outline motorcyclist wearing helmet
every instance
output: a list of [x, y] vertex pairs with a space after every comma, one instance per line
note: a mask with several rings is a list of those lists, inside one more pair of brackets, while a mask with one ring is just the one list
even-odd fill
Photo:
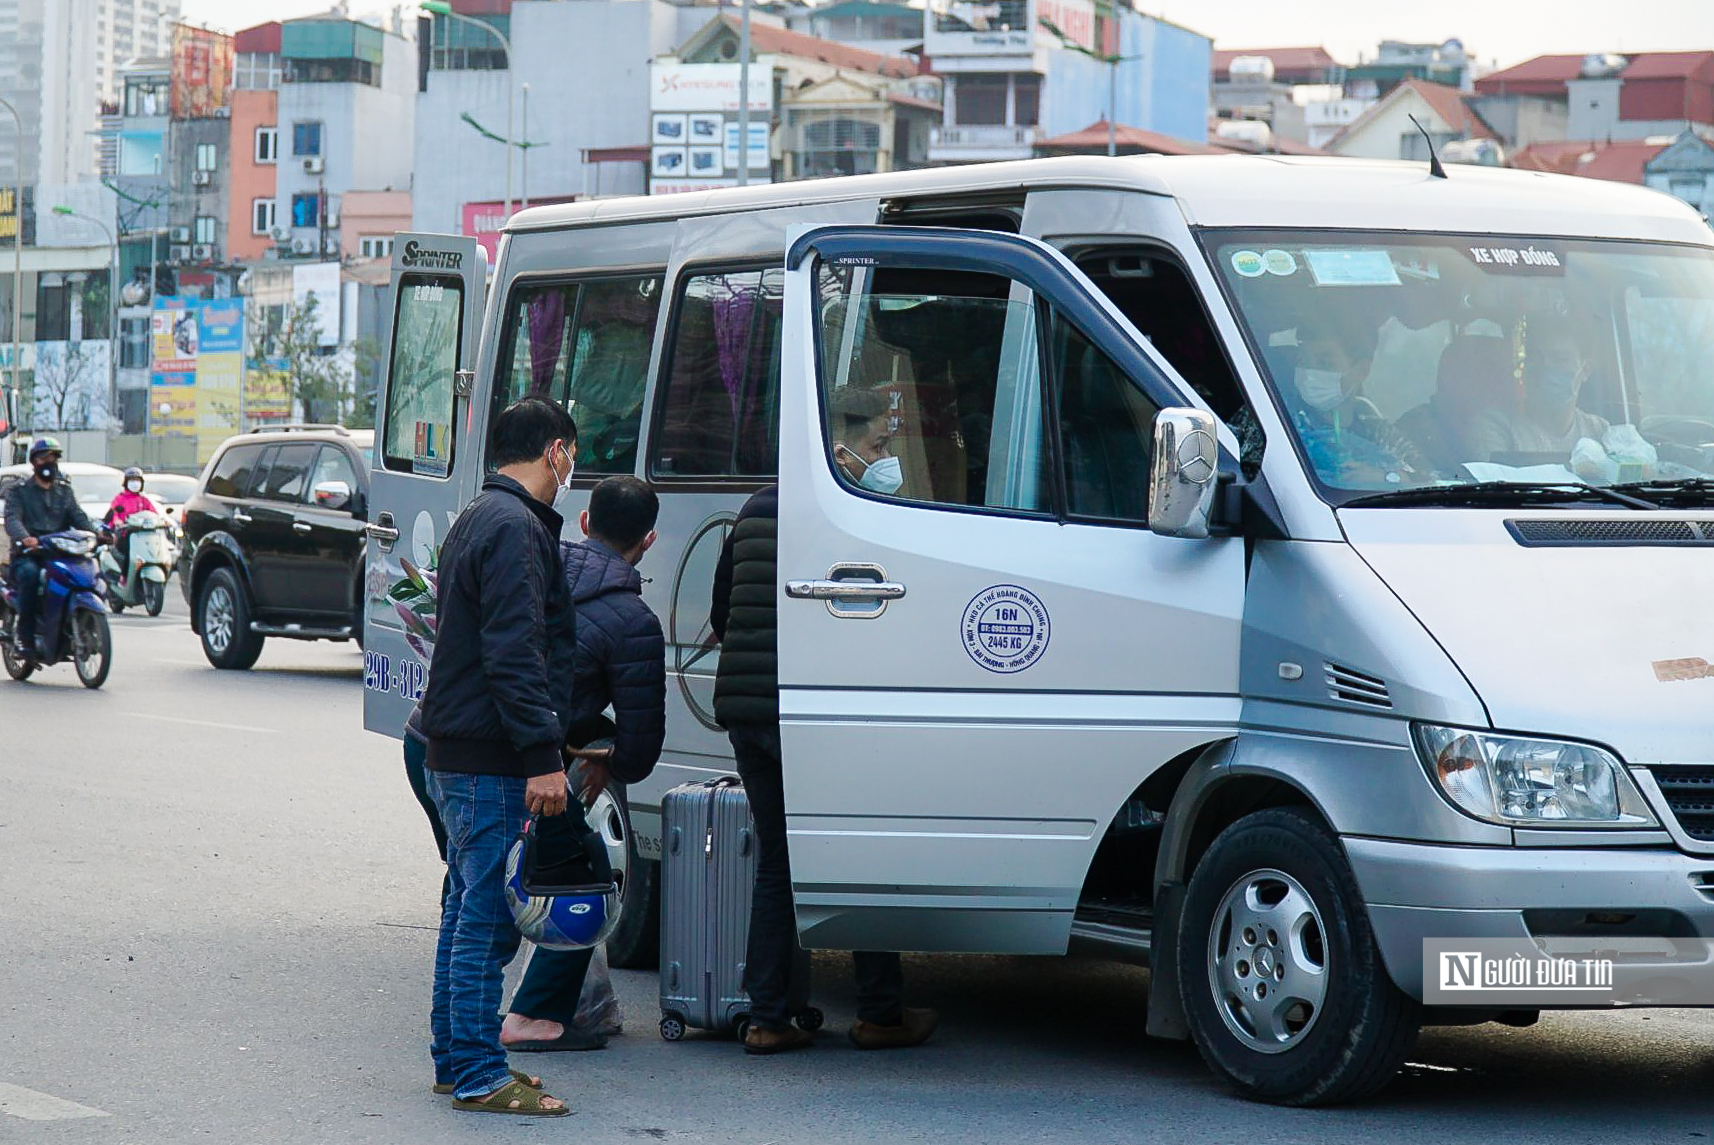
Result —
[[6, 493], [5, 527], [11, 546], [11, 577], [18, 591], [19, 612], [16, 642], [21, 656], [34, 656], [43, 557], [39, 547], [41, 537], [73, 529], [101, 533], [109, 542], [112, 535], [92, 522], [79, 505], [70, 481], [60, 474], [59, 463], [63, 450], [59, 442], [50, 436], [33, 440], [28, 457], [33, 471], [30, 479], [13, 485]]
[[122, 579], [128, 575], [130, 567], [129, 555], [131, 534], [123, 528], [126, 520], [134, 513], [155, 510], [155, 505], [143, 492], [145, 481], [140, 467], [132, 466], [124, 470], [122, 489], [115, 496], [104, 519], [105, 524], [118, 534], [119, 564]]

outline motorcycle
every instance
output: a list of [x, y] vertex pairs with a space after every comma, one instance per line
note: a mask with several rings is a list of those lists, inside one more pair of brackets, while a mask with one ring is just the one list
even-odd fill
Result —
[[72, 659], [81, 683], [89, 689], [101, 687], [111, 667], [112, 647], [107, 608], [94, 552], [97, 538], [92, 534], [74, 530], [43, 536], [38, 550], [43, 556], [36, 647], [21, 657], [14, 643], [19, 608], [17, 589], [9, 579], [0, 593], [0, 657], [10, 678], [25, 681], [36, 669]]
[[132, 513], [122, 524], [123, 536], [129, 536], [128, 568], [121, 567], [121, 544], [102, 546], [98, 554], [101, 574], [108, 584], [108, 605], [116, 615], [126, 607], [143, 606], [150, 616], [158, 616], [164, 605], [166, 584], [171, 572], [174, 557], [171, 550], [170, 521], [164, 514], [148, 510]]

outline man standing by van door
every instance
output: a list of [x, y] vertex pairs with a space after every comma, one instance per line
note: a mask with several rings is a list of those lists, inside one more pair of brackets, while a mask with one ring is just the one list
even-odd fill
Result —
[[[780, 740], [777, 629], [778, 576], [777, 571], [778, 487], [773, 485], [754, 494], [742, 508], [724, 547], [716, 571], [710, 621], [721, 646], [714, 701], [716, 718], [728, 733], [756, 824], [758, 858], [744, 980], [751, 1002], [751, 1022], [743, 1044], [747, 1054], [772, 1054], [811, 1045], [813, 1035], [791, 1025], [787, 1001], [797, 944], [787, 841]], [[858, 989], [858, 1014], [848, 1036], [861, 1049], [897, 1048], [921, 1044], [932, 1035], [939, 1019], [934, 1010], [904, 1008], [901, 960], [896, 952], [853, 952]]]
[[574, 467], [576, 427], [567, 411], [550, 401], [530, 396], [506, 408], [493, 422], [492, 458], [498, 469], [450, 529], [442, 548], [437, 589], [438, 631], [419, 722], [427, 742], [427, 786], [447, 831], [448, 884], [436, 957], [431, 1021], [436, 1088], [450, 1087], [458, 1109], [509, 1114], [564, 1115], [569, 1107], [541, 1091], [539, 1079], [509, 1071], [499, 1036], [503, 971], [521, 941], [504, 898], [505, 855], [529, 813], [552, 816], [566, 812], [569, 795], [560, 752], [568, 730], [575, 654], [575, 619], [561, 574], [557, 543], [563, 520], [551, 505], [569, 486]]

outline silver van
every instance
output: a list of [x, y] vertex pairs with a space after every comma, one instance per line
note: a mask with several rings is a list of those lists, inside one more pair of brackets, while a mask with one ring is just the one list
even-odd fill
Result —
[[[432, 573], [441, 537], [488, 470], [487, 427], [495, 411], [527, 393], [563, 400], [579, 422], [578, 485], [635, 473], [662, 495], [661, 539], [641, 567], [669, 637], [669, 741], [659, 769], [603, 812], [610, 845], [626, 870], [627, 925], [610, 949], [623, 966], [653, 957], [662, 792], [731, 767], [710, 703], [719, 650], [708, 625], [713, 565], [739, 505], [778, 481], [782, 733], [797, 919], [806, 946], [1035, 954], [1091, 951], [1151, 964], [1148, 1033], [1194, 1040], [1211, 1067], [1247, 1096], [1298, 1105], [1357, 1099], [1387, 1082], [1424, 1023], [1529, 1020], [1545, 1007], [1710, 1001], [1664, 985], [1714, 965], [1714, 626], [1714, 499], [1714, 231], [1676, 199], [1613, 183], [1480, 168], [1257, 157], [1042, 160], [535, 208], [510, 220], [492, 278], [474, 239], [402, 234], [394, 247], [395, 313], [372, 490], [365, 726], [394, 736], [424, 683], [434, 636]], [[1563, 950], [1571, 939], [1615, 952], [1641, 993], [1489, 990], [1470, 953]]]

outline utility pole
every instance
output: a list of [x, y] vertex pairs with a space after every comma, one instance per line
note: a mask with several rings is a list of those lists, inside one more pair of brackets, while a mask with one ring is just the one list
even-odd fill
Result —
[[749, 163], [749, 149], [750, 103], [748, 91], [751, 56], [751, 0], [742, 0], [741, 8], [739, 56], [739, 97], [740, 103], [738, 127], [738, 155], [739, 161], [737, 181], [738, 187], [748, 186]]
[[107, 237], [111, 247], [111, 261], [109, 269], [109, 337], [110, 349], [108, 402], [110, 406], [117, 402], [117, 387], [119, 286], [118, 275], [120, 260], [120, 250], [117, 232], [101, 220], [79, 212], [67, 206], [55, 205], [52, 209], [53, 213], [89, 222], [100, 228]]
[[[18, 427], [13, 423], [21, 411], [20, 364], [20, 335], [22, 314], [21, 273], [21, 256], [23, 221], [23, 187], [22, 183], [23, 141], [21, 119], [13, 105], [1, 98], [0, 103], [13, 117], [17, 131], [17, 149], [15, 153], [15, 178], [13, 208], [15, 223], [11, 318], [12, 346], [10, 398], [3, 412], [10, 436], [16, 437]], [[12, 459], [8, 454], [3, 460], [9, 464]]]
[[524, 138], [520, 156], [521, 174], [521, 200], [520, 209], [527, 209], [529, 205], [528, 184], [528, 157], [529, 141], [528, 117], [529, 85], [526, 81], [521, 86], [522, 109], [521, 107], [522, 127]]
[[419, 6], [421, 10], [482, 29], [499, 41], [505, 54], [508, 74], [506, 119], [505, 190], [504, 218], [508, 220], [512, 210], [512, 153], [514, 149], [514, 92], [516, 77], [512, 47], [508, 38], [490, 24], [454, 11], [446, 0], [421, 0]]
[[[1039, 18], [1038, 23], [1057, 39], [1064, 49], [1082, 54], [1107, 65], [1109, 69], [1109, 96], [1107, 113], [1105, 117], [1107, 130], [1107, 156], [1117, 155], [1116, 130], [1117, 79], [1120, 63], [1144, 59], [1141, 54], [1128, 56], [1098, 52], [1074, 41], [1051, 21], [1045, 18]], [[1109, 15], [1109, 20], [1113, 18], [1114, 6], [1107, 0], [1097, 0], [1096, 9]]]

